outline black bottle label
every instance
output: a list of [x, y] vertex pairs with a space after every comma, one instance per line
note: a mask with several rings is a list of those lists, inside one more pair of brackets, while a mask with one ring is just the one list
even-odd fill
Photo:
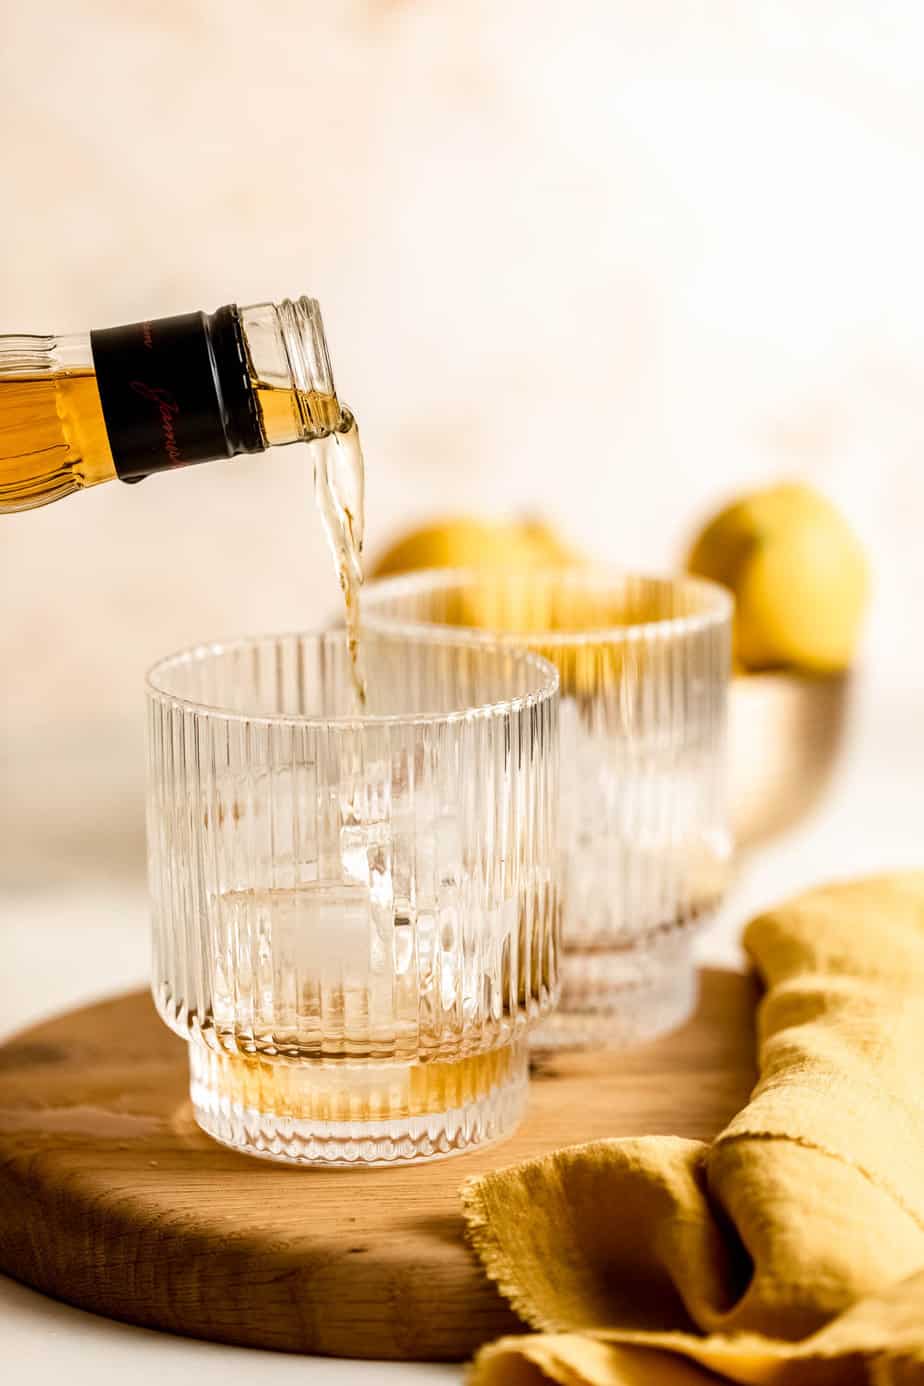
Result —
[[159, 471], [263, 449], [265, 445], [250, 382], [236, 308], [222, 308], [210, 318], [199, 312], [91, 332], [91, 347], [110, 447], [119, 478], [130, 482]]

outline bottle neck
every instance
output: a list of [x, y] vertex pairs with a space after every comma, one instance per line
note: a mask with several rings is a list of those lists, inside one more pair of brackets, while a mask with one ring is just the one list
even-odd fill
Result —
[[90, 333], [92, 355], [111, 451], [119, 477], [130, 482], [158, 471], [325, 436], [346, 423], [334, 388], [320, 311], [314, 299], [244, 307], [228, 305], [208, 316], [198, 313], [141, 322]]
[[247, 306], [239, 309], [239, 321], [267, 447], [309, 441], [347, 428], [351, 419], [338, 400], [318, 301], [304, 297], [297, 300]]

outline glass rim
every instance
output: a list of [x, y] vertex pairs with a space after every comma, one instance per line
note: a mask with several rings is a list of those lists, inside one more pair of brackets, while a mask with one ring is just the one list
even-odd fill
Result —
[[[413, 637], [424, 632], [456, 632], [469, 644], [499, 644], [507, 648], [525, 648], [536, 642], [546, 647], [574, 648], [586, 643], [620, 644], [670, 636], [678, 638], [703, 634], [726, 622], [730, 623], [734, 612], [734, 596], [727, 588], [712, 580], [685, 573], [670, 575], [645, 573], [602, 563], [547, 564], [526, 568], [502, 569], [472, 568], [428, 568], [372, 580], [363, 590], [363, 623], [368, 632]], [[702, 594], [706, 599], [702, 610], [687, 615], [648, 619], [633, 623], [576, 629], [523, 632], [498, 632], [491, 629], [429, 621], [418, 617], [381, 615], [373, 605], [376, 596], [398, 596], [471, 584], [529, 582], [557, 577], [566, 578], [602, 579], [607, 583], [631, 580], [656, 583]]]
[[406, 633], [395, 630], [374, 629], [361, 633], [361, 643], [369, 638], [471, 652], [474, 647], [484, 653], [513, 658], [535, 670], [537, 683], [530, 692], [445, 712], [381, 714], [359, 713], [325, 716], [284, 713], [247, 713], [179, 695], [158, 684], [158, 676], [174, 668], [213, 657], [255, 648], [263, 644], [290, 641], [347, 644], [347, 632], [344, 628], [292, 631], [238, 637], [225, 641], [199, 642], [158, 659], [145, 673], [144, 684], [147, 697], [218, 721], [315, 729], [344, 728], [358, 729], [391, 726], [432, 726], [503, 717], [549, 702], [559, 693], [559, 672], [551, 662], [533, 651], [517, 648], [498, 640], [473, 641], [464, 637], [447, 639], [444, 632], [452, 627], [422, 627]]

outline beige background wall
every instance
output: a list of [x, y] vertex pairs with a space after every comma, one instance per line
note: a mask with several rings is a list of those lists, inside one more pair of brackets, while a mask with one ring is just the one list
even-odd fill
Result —
[[[340, 389], [361, 420], [368, 459], [369, 543], [373, 553], [399, 526], [443, 510], [543, 511], [594, 553], [653, 568], [674, 561], [695, 518], [729, 491], [787, 471], [817, 479], [845, 505], [875, 551], [878, 587], [867, 659], [882, 680], [924, 682], [919, 593], [924, 585], [924, 198], [924, 113], [920, 80], [924, 9], [914, 0], [722, 0], [696, 7], [679, 0], [466, 0], [462, 3], [202, 0], [0, 0], [0, 330], [78, 330], [147, 316], [311, 292], [322, 300]], [[199, 469], [132, 488], [115, 485], [0, 523], [0, 888], [140, 870], [142, 670], [158, 654], [195, 638], [315, 623], [332, 612], [337, 594], [311, 504], [307, 457], [289, 454]]]

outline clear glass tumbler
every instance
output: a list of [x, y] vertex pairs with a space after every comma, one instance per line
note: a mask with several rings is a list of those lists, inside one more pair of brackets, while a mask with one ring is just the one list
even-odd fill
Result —
[[189, 1043], [192, 1103], [198, 1125], [221, 1142], [251, 1153], [302, 1163], [347, 1164], [405, 1163], [451, 1154], [508, 1133], [524, 1109], [528, 1075], [527, 1030], [556, 999], [560, 916], [557, 877], [558, 677], [553, 667], [532, 654], [444, 639], [368, 636], [363, 643], [369, 706], [357, 716], [345, 635], [336, 633], [265, 638], [193, 649], [160, 662], [148, 676], [149, 870], [153, 904], [153, 993], [162, 1019]]
[[429, 628], [463, 628], [471, 640], [502, 639], [511, 647], [529, 647], [557, 665], [561, 681], [561, 819], [563, 926], [562, 987], [559, 1009], [533, 1039], [536, 1045], [629, 1045], [679, 1025], [694, 1008], [698, 992], [693, 946], [696, 926], [713, 911], [723, 891], [731, 852], [725, 793], [725, 729], [733, 600], [720, 586], [692, 578], [660, 579], [628, 575], [602, 565], [503, 574], [495, 571], [428, 571], [369, 584], [363, 595], [366, 628], [411, 634]]

